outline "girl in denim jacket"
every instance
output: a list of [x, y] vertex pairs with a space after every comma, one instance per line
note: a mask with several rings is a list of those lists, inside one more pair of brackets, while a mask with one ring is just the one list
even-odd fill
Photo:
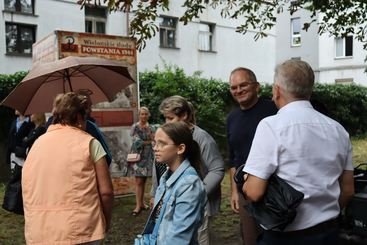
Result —
[[167, 123], [156, 131], [153, 147], [157, 161], [166, 163], [168, 167], [161, 179], [160, 184], [156, 192], [154, 206], [151, 213], [142, 235], [134, 242], [137, 244], [156, 244], [160, 245], [171, 244], [198, 244], [197, 239], [197, 233], [202, 221], [207, 198], [206, 193], [201, 178], [201, 160], [200, 149], [196, 141], [193, 140], [191, 132], [186, 123], [182, 122]]

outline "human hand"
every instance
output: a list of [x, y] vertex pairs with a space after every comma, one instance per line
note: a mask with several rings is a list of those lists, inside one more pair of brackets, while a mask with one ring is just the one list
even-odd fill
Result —
[[232, 189], [231, 194], [230, 202], [231, 204], [231, 208], [235, 213], [239, 213], [239, 196], [237, 191], [233, 191]]
[[105, 230], [106, 234], [110, 229], [110, 222], [106, 222], [106, 226]]

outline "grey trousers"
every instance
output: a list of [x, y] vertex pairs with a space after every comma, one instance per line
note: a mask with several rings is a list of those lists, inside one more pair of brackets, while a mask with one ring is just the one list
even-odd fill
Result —
[[256, 241], [258, 236], [263, 233], [262, 232], [262, 228], [257, 225], [255, 221], [247, 212], [244, 207], [246, 205], [248, 201], [246, 201], [241, 193], [239, 193], [239, 200], [240, 208], [239, 206], [240, 218], [240, 226], [243, 245], [256, 245]]

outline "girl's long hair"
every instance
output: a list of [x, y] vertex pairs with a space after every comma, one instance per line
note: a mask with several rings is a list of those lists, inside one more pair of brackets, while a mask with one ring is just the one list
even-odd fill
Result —
[[167, 123], [161, 126], [161, 128], [168, 136], [172, 140], [176, 146], [183, 144], [186, 146], [185, 151], [183, 154], [183, 157], [188, 159], [191, 165], [197, 172], [201, 179], [203, 179], [203, 174], [201, 154], [200, 147], [197, 142], [193, 138], [192, 133], [187, 123], [181, 121], [177, 122]]

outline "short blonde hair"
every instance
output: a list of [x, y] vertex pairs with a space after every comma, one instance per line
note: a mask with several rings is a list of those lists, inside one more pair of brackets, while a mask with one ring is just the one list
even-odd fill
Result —
[[192, 103], [187, 100], [183, 97], [178, 95], [173, 95], [175, 96], [168, 97], [164, 99], [161, 103], [159, 107], [160, 112], [163, 114], [168, 113], [172, 113], [177, 116], [179, 117], [183, 116], [186, 112], [187, 117], [186, 122], [194, 124], [196, 124], [195, 116], [194, 111], [194, 107]]
[[33, 124], [40, 125], [45, 125], [46, 121], [46, 117], [44, 113], [33, 113], [32, 116], [33, 119], [31, 120], [35, 123]]
[[148, 108], [144, 106], [140, 107], [140, 109], [138, 111], [139, 116], [142, 110], [143, 110], [147, 112], [148, 114], [148, 116], [150, 116], [150, 112]]

